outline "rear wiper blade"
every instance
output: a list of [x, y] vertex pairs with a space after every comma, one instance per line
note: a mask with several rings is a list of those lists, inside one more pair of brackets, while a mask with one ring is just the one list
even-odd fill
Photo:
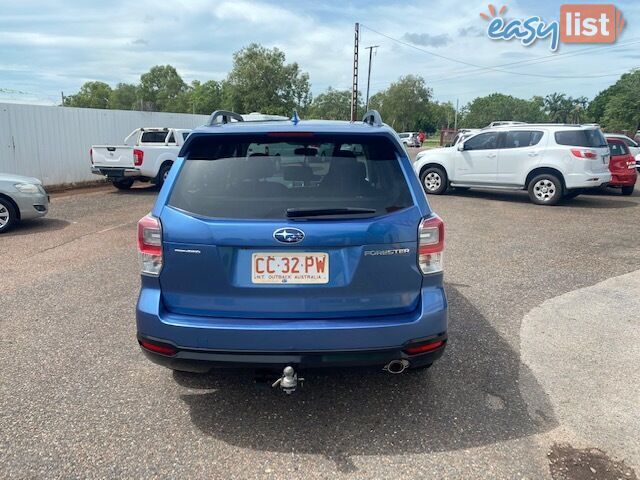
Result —
[[286, 216], [289, 218], [312, 217], [317, 216], [349, 215], [368, 214], [372, 214], [376, 213], [376, 209], [349, 207], [344, 207], [340, 208], [311, 208], [307, 209], [301, 208], [290, 208], [286, 210]]

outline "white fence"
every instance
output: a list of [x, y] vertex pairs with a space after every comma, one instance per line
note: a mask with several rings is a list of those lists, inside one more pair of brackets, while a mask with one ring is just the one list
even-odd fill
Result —
[[192, 128], [204, 124], [208, 118], [206, 115], [92, 109], [0, 103], [0, 173], [11, 173], [36, 177], [42, 180], [45, 185], [54, 185], [74, 183], [95, 180], [100, 178], [90, 173], [89, 148], [95, 144], [120, 144], [129, 133], [138, 127], [159, 127]]

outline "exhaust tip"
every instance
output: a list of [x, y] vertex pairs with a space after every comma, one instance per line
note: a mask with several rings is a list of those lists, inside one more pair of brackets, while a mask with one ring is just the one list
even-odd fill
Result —
[[405, 371], [409, 366], [409, 362], [403, 359], [401, 360], [393, 360], [387, 364], [383, 369], [387, 371], [392, 374], [399, 374]]

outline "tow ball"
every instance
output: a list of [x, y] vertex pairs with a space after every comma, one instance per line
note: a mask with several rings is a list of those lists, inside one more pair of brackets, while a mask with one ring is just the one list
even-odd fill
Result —
[[283, 375], [272, 384], [272, 388], [279, 387], [288, 395], [292, 394], [296, 390], [299, 381], [301, 383], [305, 380], [301, 376], [300, 379], [292, 366], [286, 366], [283, 371]]

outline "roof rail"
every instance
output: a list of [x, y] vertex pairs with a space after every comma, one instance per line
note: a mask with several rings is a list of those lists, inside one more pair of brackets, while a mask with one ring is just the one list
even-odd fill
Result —
[[[208, 126], [212, 126], [218, 124], [223, 124], [230, 123], [232, 118], [239, 122], [243, 122], [244, 120], [242, 116], [234, 112], [223, 110], [215, 110], [211, 115], [209, 119]], [[217, 121], [220, 117], [222, 121]]]
[[382, 119], [380, 113], [376, 110], [370, 110], [365, 113], [363, 117], [362, 122], [368, 124], [372, 126], [382, 126], [383, 124]]

